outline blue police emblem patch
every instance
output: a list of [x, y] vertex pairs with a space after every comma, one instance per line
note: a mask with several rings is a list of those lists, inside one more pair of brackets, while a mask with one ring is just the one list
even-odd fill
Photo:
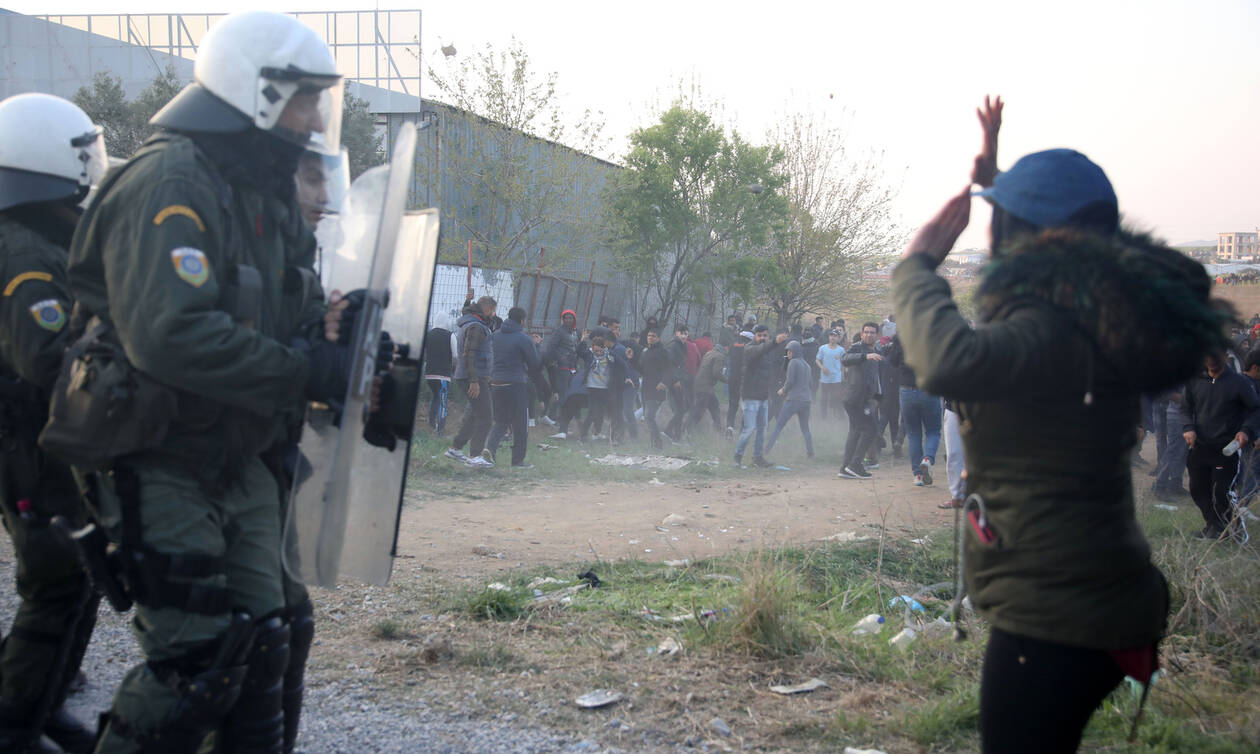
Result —
[[39, 326], [50, 331], [57, 332], [63, 328], [66, 322], [65, 312], [60, 302], [54, 299], [48, 299], [37, 303], [30, 307], [30, 312]]
[[175, 271], [179, 277], [187, 283], [195, 287], [199, 287], [207, 281], [209, 276], [209, 267], [204, 253], [197, 249], [189, 247], [179, 247], [170, 252]]

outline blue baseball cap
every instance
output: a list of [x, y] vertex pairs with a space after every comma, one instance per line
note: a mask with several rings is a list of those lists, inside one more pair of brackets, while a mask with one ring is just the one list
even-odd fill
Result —
[[1060, 148], [1033, 153], [1020, 158], [1008, 171], [998, 174], [992, 186], [973, 194], [984, 197], [1012, 215], [1041, 228], [1067, 225], [1069, 220], [1085, 207], [1096, 204], [1108, 204], [1116, 208], [1117, 200], [1112, 185], [1100, 167], [1075, 150]]

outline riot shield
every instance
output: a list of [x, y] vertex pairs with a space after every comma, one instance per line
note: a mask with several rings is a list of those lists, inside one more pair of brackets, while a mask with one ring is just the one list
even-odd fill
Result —
[[[351, 381], [342, 405], [309, 404], [307, 410], [284, 532], [284, 566], [292, 577], [310, 585], [333, 586], [340, 575], [385, 585], [391, 571], [420, 381], [419, 350], [423, 341], [436, 257], [438, 222], [436, 210], [403, 214], [412, 176], [415, 135], [414, 125], [404, 124], [390, 164], [364, 173], [351, 188], [348, 209], [338, 220], [342, 242], [327, 264], [325, 290], [363, 290], [352, 343]], [[374, 383], [378, 392], [377, 409], [372, 411]]]

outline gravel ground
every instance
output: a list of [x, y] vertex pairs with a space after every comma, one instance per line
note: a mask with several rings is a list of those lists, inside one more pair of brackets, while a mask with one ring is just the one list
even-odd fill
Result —
[[[298, 749], [309, 754], [331, 754], [343, 752], [489, 753], [502, 752], [540, 753], [619, 752], [624, 750], [605, 747], [594, 740], [559, 737], [512, 714], [495, 715], [492, 700], [474, 700], [460, 713], [431, 710], [422, 699], [386, 698], [392, 694], [372, 682], [370, 671], [349, 670], [341, 677], [308, 672], [306, 701]], [[94, 720], [99, 712], [109, 707], [112, 695], [127, 670], [141, 660], [128, 626], [129, 615], [119, 615], [103, 604], [92, 641], [82, 667], [88, 678], [87, 687], [67, 700], [67, 709], [83, 721]], [[7, 536], [0, 545], [0, 623], [6, 630], [18, 603], [13, 587], [14, 563]], [[646, 744], [644, 748], [659, 750], [659, 745]]]

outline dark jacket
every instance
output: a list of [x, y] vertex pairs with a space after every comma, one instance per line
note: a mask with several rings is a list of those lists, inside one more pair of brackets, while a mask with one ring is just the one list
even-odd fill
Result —
[[[0, 372], [5, 377], [27, 383], [46, 399], [57, 377], [65, 348], [70, 344], [70, 329], [66, 327], [73, 305], [66, 278], [66, 251], [44, 233], [15, 219], [18, 209], [0, 213], [0, 283], [6, 294], [0, 298]], [[73, 224], [63, 234], [62, 243], [68, 243]]]
[[727, 378], [728, 387], [735, 400], [740, 400], [741, 391], [744, 374], [744, 353], [747, 344], [739, 338], [731, 347], [728, 353]]
[[679, 374], [665, 346], [659, 343], [643, 350], [640, 356], [640, 363], [642, 378], [642, 391], [644, 400], [665, 401], [668, 392], [657, 390], [658, 384], [664, 384], [667, 389], [680, 379]]
[[575, 368], [577, 364], [577, 348], [578, 334], [576, 329], [571, 329], [562, 324], [547, 335], [542, 346], [542, 357], [544, 364], [549, 365], [553, 364], [565, 368]]
[[754, 400], [768, 400], [772, 385], [779, 379], [783, 372], [782, 357], [787, 343], [777, 343], [772, 339], [760, 344], [752, 343], [743, 348], [744, 377], [740, 387], [741, 399]]
[[917, 381], [913, 368], [906, 364], [904, 350], [900, 341], [900, 336], [894, 336], [891, 342], [883, 349], [885, 358], [896, 375], [896, 383], [898, 387], [917, 388]]
[[463, 314], [457, 321], [457, 340], [458, 356], [454, 372], [454, 378], [471, 380], [488, 379], [491, 373], [493, 362], [491, 331], [489, 326], [482, 317], [476, 307], [472, 305], [465, 307]]
[[435, 316], [434, 326], [426, 333], [425, 338], [423, 356], [423, 372], [425, 376], [446, 377], [451, 377], [453, 373], [455, 358], [451, 343], [450, 314], [441, 313]]
[[522, 325], [509, 319], [504, 321], [500, 329], [491, 335], [491, 344], [493, 365], [489, 375], [492, 383], [528, 383], [530, 372], [538, 367], [540, 363], [538, 348], [531, 337], [523, 331]]
[[725, 382], [726, 378], [723, 373], [726, 362], [726, 356], [719, 350], [715, 348], [708, 351], [703, 357], [700, 368], [695, 378], [694, 391], [695, 395], [706, 394], [712, 394], [717, 382]]
[[843, 402], [850, 405], [860, 405], [872, 400], [877, 400], [883, 395], [883, 386], [880, 378], [879, 367], [876, 361], [867, 358], [868, 354], [878, 353], [875, 347], [865, 345], [862, 341], [858, 341], [849, 348], [841, 358], [841, 363], [843, 375], [841, 393]]
[[1260, 436], [1260, 399], [1251, 380], [1225, 366], [1223, 372], [1214, 379], [1205, 371], [1190, 380], [1186, 387], [1185, 397], [1181, 404], [1182, 432], [1193, 431], [1197, 434], [1196, 445], [1200, 443], [1218, 452], [1231, 442], [1239, 431], [1245, 432], [1253, 441]]
[[[155, 457], [175, 461], [216, 485], [240, 468], [240, 461], [287, 437], [300, 420], [311, 365], [304, 351], [290, 344], [322, 338], [323, 295], [313, 274], [315, 242], [293, 197], [292, 165], [284, 161], [284, 151], [248, 133], [189, 137], [159, 131], [125, 165], [110, 172], [76, 230], [67, 265], [71, 291], [82, 311], [112, 323], [133, 366], [178, 391], [178, 414]], [[252, 266], [261, 276], [260, 316], [250, 323], [225, 311], [236, 285], [236, 265]]]
[[999, 542], [987, 546], [966, 526], [964, 579], [974, 606], [993, 627], [1036, 639], [1098, 650], [1148, 646], [1162, 635], [1169, 602], [1166, 586], [1135, 517], [1129, 453], [1136, 442], [1140, 394], [1166, 389], [1193, 375], [1207, 350], [1219, 346], [1226, 315], [1209, 302], [1210, 282], [1201, 264], [1143, 237], [1126, 235], [1104, 238], [1058, 229], [1018, 239], [1004, 255], [991, 262], [976, 293], [981, 325], [970, 329], [927, 255], [907, 257], [893, 272], [893, 291], [901, 341], [922, 391], [956, 398], [967, 465], [967, 489], [982, 501]]

